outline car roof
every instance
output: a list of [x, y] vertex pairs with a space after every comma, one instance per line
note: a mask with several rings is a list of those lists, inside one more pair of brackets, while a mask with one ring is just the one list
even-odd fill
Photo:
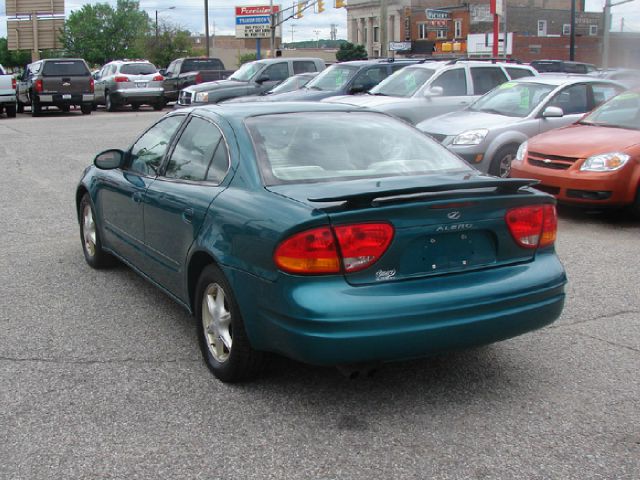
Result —
[[171, 113], [186, 112], [197, 113], [205, 115], [211, 114], [220, 115], [240, 121], [250, 117], [274, 114], [314, 112], [349, 112], [356, 111], [361, 112], [365, 111], [375, 113], [361, 107], [351, 105], [334, 103], [308, 102], [245, 102], [243, 103], [227, 103], [206, 105], [177, 110]]
[[619, 85], [617, 82], [588, 75], [555, 73], [543, 73], [538, 76], [524, 77], [519, 79], [511, 80], [511, 82], [526, 83], [534, 83], [545, 84], [555, 86], [578, 83], [600, 83], [604, 82], [613, 85]]
[[255, 60], [255, 62], [259, 62], [265, 64], [269, 64], [274, 63], [285, 60], [298, 61], [319, 61], [324, 64], [324, 60], [316, 57], [278, 57], [276, 58], [271, 58], [265, 59]]
[[448, 61], [429, 60], [409, 66], [412, 68], [424, 68], [434, 70], [438, 70], [458, 65], [487, 66], [497, 65], [510, 68], [513, 67], [518, 68], [522, 68], [526, 70], [535, 70], [533, 67], [519, 63], [507, 62], [499, 62], [476, 60], [458, 60], [454, 62]]

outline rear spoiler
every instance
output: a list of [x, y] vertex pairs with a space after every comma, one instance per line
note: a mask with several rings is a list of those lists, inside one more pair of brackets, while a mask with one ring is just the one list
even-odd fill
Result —
[[403, 188], [393, 188], [376, 191], [372, 191], [348, 193], [328, 197], [308, 198], [309, 201], [322, 203], [341, 202], [347, 202], [346, 206], [353, 207], [363, 207], [370, 206], [374, 200], [378, 199], [408, 195], [438, 193], [448, 193], [463, 190], [471, 190], [491, 188], [495, 188], [497, 193], [515, 193], [522, 188], [538, 184], [540, 180], [508, 178], [509, 179], [486, 177], [478, 177], [471, 180], [465, 180], [461, 182], [455, 182], [432, 185], [414, 186]]

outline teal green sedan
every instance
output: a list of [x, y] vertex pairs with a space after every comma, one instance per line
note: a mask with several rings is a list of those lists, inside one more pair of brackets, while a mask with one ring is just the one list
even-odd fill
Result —
[[221, 381], [240, 381], [258, 373], [270, 351], [310, 364], [340, 366], [407, 359], [503, 340], [550, 324], [562, 313], [566, 275], [554, 249], [557, 221], [554, 198], [531, 188], [533, 180], [497, 178], [482, 174], [417, 129], [392, 117], [346, 105], [266, 102], [201, 107], [171, 112], [147, 129], [129, 149], [102, 151], [84, 173], [75, 194], [83, 253], [89, 266], [102, 269], [119, 259], [195, 315], [200, 345], [207, 366]]

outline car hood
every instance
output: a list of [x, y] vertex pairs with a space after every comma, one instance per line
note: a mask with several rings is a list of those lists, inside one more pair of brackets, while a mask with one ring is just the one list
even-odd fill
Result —
[[204, 92], [227, 88], [231, 88], [244, 85], [247, 85], [247, 82], [243, 82], [239, 81], [226, 79], [227, 80], [221, 80], [203, 83], [195, 85], [190, 86], [184, 89], [184, 90], [192, 92]]
[[318, 101], [331, 96], [336, 92], [307, 89], [306, 87], [298, 90], [265, 96], [264, 101]]
[[577, 158], [586, 158], [592, 155], [609, 152], [622, 151], [640, 143], [640, 131], [629, 129], [574, 124], [569, 126], [547, 132], [534, 137], [529, 142], [528, 150], [532, 152]]
[[358, 106], [374, 108], [381, 106], [396, 104], [405, 104], [415, 102], [414, 98], [397, 97], [372, 95], [368, 94], [361, 95], [351, 95], [335, 96], [325, 101], [329, 102], [342, 103]]
[[468, 130], [484, 128], [489, 129], [500, 127], [504, 127], [516, 124], [523, 119], [519, 117], [513, 117], [483, 112], [479, 112], [467, 110], [452, 112], [431, 118], [417, 124], [417, 128], [427, 133], [445, 135], [457, 135]]

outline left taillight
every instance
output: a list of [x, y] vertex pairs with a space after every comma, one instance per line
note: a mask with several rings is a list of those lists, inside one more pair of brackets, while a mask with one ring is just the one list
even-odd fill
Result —
[[89, 85], [89, 91], [90, 93], [94, 93], [95, 85], [94, 79], [92, 78], [90, 78]]
[[198, 84], [203, 83], [203, 78], [201, 74], [199, 73], [198, 72], [195, 76], [195, 84]]
[[16, 79], [14, 76], [12, 79], [12, 89], [15, 90], [16, 90], [16, 88], [17, 84]]
[[349, 273], [360, 271], [370, 266], [380, 259], [391, 243], [394, 233], [393, 227], [387, 223], [361, 223], [363, 224], [344, 225], [333, 227], [320, 227], [294, 234], [279, 244], [274, 254], [274, 260], [279, 269], [288, 273], [310, 275], [339, 273], [343, 271]]
[[556, 209], [554, 205], [545, 204], [519, 207], [513, 208], [508, 210], [505, 216], [505, 220], [512, 236], [518, 245], [524, 248], [532, 249], [549, 246], [554, 244], [557, 234], [557, 216]]
[[152, 79], [152, 81], [163, 81], [164, 79], [165, 78], [161, 75], [155, 75]]

